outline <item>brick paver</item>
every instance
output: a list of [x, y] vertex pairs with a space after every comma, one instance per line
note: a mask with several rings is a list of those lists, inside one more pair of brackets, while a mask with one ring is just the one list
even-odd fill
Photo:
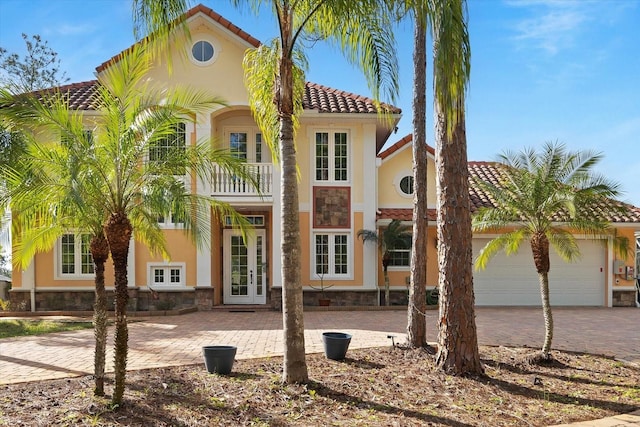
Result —
[[[194, 313], [178, 316], [154, 317], [142, 319], [133, 319], [129, 326], [128, 370], [202, 363], [201, 346], [224, 344], [238, 346], [237, 358], [241, 359], [281, 355], [283, 346], [282, 315], [277, 312], [229, 312], [215, 311]], [[94, 342], [92, 329], [20, 338], [0, 339], [0, 384], [6, 384], [91, 374], [93, 370], [93, 354]], [[553, 348], [608, 355], [640, 365], [640, 308], [555, 308]], [[353, 335], [350, 348], [364, 348], [391, 345], [390, 335], [395, 336], [396, 343], [406, 340], [406, 310], [392, 311], [311, 311], [305, 313], [305, 340], [307, 353], [322, 352], [322, 332], [329, 331], [347, 332]], [[483, 308], [475, 309], [479, 343], [484, 345], [527, 346], [539, 347], [542, 343], [545, 328], [540, 308]], [[438, 311], [428, 311], [427, 316], [427, 337], [430, 343], [436, 341]], [[112, 336], [114, 331], [111, 326], [107, 355], [107, 372], [113, 372]], [[625, 425], [623, 419], [606, 419], [617, 425]]]

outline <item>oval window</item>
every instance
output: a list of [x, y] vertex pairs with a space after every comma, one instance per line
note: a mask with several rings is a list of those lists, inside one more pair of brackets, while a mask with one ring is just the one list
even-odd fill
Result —
[[214, 54], [214, 50], [213, 46], [210, 42], [203, 40], [195, 42], [192, 48], [192, 52], [193, 58], [197, 61], [201, 63], [205, 63], [209, 61], [213, 58]]
[[408, 195], [412, 195], [414, 190], [414, 180], [413, 176], [406, 176], [401, 179], [401, 180], [399, 184], [401, 190], [404, 194]]

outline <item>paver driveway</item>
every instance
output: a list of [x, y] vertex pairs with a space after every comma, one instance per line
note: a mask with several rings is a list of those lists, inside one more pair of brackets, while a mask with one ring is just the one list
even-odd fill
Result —
[[[128, 368], [133, 370], [154, 367], [202, 363], [201, 347], [205, 345], [222, 344], [237, 345], [238, 359], [282, 355], [282, 313], [274, 312], [217, 312], [200, 312], [177, 316], [148, 318], [130, 323]], [[93, 330], [77, 331], [0, 340], [0, 384], [91, 374], [93, 370]], [[553, 348], [610, 355], [640, 364], [640, 308], [554, 308], [555, 323]], [[323, 351], [321, 332], [335, 330], [353, 333], [350, 349], [392, 345], [388, 335], [394, 335], [397, 342], [404, 342], [406, 325], [406, 310], [392, 311], [314, 311], [305, 313], [306, 350], [310, 353]], [[527, 345], [536, 347], [541, 345], [544, 332], [542, 313], [539, 308], [478, 308], [476, 312], [479, 344], [514, 346]], [[436, 341], [438, 311], [428, 311], [427, 316], [428, 341]], [[113, 371], [111, 342], [108, 347], [107, 370]]]

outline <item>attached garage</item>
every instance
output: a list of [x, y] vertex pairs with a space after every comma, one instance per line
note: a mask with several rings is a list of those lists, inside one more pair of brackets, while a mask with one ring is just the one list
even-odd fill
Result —
[[[474, 288], [476, 305], [485, 306], [541, 306], [541, 301], [538, 277], [534, 264], [531, 249], [528, 242], [523, 242], [518, 253], [507, 257], [502, 251], [489, 261], [486, 270], [474, 270]], [[606, 279], [605, 275], [606, 249], [603, 243], [585, 240], [578, 240], [582, 257], [574, 263], [564, 262], [551, 247], [549, 280], [550, 288], [550, 300], [552, 306], [603, 306], [605, 302]], [[478, 253], [490, 239], [484, 238], [474, 238], [473, 243], [474, 262]]]

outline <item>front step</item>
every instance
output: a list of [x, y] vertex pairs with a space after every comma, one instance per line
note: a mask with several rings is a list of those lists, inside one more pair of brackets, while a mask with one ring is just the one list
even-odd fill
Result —
[[238, 312], [255, 312], [274, 311], [271, 306], [267, 305], [249, 305], [236, 304], [232, 305], [217, 305], [212, 307], [213, 311]]

